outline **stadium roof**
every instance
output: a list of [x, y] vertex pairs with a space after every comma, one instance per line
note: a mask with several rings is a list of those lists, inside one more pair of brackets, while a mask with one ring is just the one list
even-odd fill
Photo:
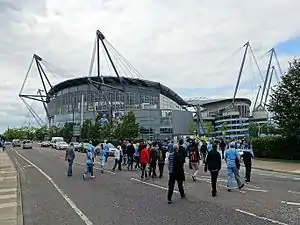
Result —
[[[169, 88], [164, 85], [157, 82], [146, 80], [134, 78], [122, 77], [122, 83], [126, 86], [137, 86], [145, 88], [153, 88], [157, 89], [160, 93], [160, 94], [164, 95], [169, 98], [176, 102], [178, 104], [184, 106], [188, 106], [189, 104], [175, 92]], [[60, 83], [54, 86], [50, 89], [48, 93], [50, 97], [54, 95], [60, 91], [67, 88], [84, 84], [90, 84], [90, 83], [89, 79], [93, 79], [92, 80], [97, 82], [101, 82], [97, 76], [92, 76], [94, 77], [83, 77], [67, 80]], [[118, 77], [110, 76], [104, 76], [103, 79], [105, 84], [113, 86], [114, 85], [121, 85], [120, 81]]]
[[[185, 101], [191, 105], [199, 105], [203, 107], [204, 107], [211, 104], [225, 102], [232, 102], [233, 99], [231, 98], [221, 98], [217, 99], [189, 99]], [[247, 102], [250, 106], [252, 101], [246, 98], [237, 98], [234, 100], [238, 101], [242, 101]]]

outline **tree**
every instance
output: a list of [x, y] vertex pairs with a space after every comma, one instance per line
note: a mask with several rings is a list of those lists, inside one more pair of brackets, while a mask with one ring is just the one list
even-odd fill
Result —
[[259, 126], [259, 124], [255, 123], [250, 123], [248, 127], [248, 130], [250, 137], [258, 137], [260, 129]]
[[87, 141], [90, 141], [87, 139], [91, 139], [91, 138], [93, 131], [94, 125], [92, 121], [93, 120], [88, 120], [90, 119], [86, 120], [83, 123], [81, 130], [81, 138]]
[[125, 140], [134, 139], [138, 137], [139, 135], [139, 125], [136, 121], [136, 120], [135, 116], [133, 112], [129, 111], [124, 117], [122, 121], [119, 123], [117, 125], [114, 131], [114, 135], [116, 139], [121, 140]]
[[4, 131], [3, 135], [6, 140], [21, 139], [23, 139], [24, 135], [24, 130], [19, 128], [9, 128], [5, 131]]
[[204, 124], [204, 128], [205, 132], [207, 135], [211, 135], [214, 131], [214, 127], [212, 123], [213, 122], [205, 122]]
[[64, 140], [69, 142], [69, 140], [70, 142], [73, 136], [73, 123], [71, 123], [67, 122], [67, 124], [66, 122], [61, 130], [62, 138], [63, 136]]
[[35, 133], [35, 139], [38, 140], [44, 140], [48, 137], [49, 133], [48, 127], [47, 126], [43, 126], [39, 128], [36, 128]]
[[294, 137], [299, 141], [300, 129], [300, 60], [295, 59], [289, 66], [288, 72], [284, 75], [278, 85], [274, 88], [270, 101], [268, 105], [268, 110], [274, 114], [274, 119], [278, 124], [279, 128], [284, 136], [289, 137]]
[[222, 133], [222, 137], [224, 135], [226, 135], [226, 133], [229, 128], [228, 124], [226, 122], [222, 123], [222, 124], [220, 129]]

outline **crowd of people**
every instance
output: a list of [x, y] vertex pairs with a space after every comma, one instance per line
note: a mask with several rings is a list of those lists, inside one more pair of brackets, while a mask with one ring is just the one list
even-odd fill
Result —
[[[129, 170], [141, 170], [140, 177], [141, 180], [146, 179], [149, 177], [156, 178], [163, 178], [165, 166], [166, 162], [168, 165], [168, 193], [167, 197], [168, 203], [172, 203], [172, 199], [175, 183], [177, 183], [181, 198], [185, 198], [185, 194], [183, 185], [185, 178], [184, 165], [188, 162], [189, 167], [192, 171], [191, 179], [196, 182], [202, 160], [202, 165], [205, 172], [210, 172], [211, 178], [212, 197], [217, 196], [217, 181], [222, 165], [222, 159], [225, 161], [227, 170], [227, 184], [228, 192], [231, 192], [233, 187], [232, 181], [234, 176], [239, 189], [244, 188], [244, 183], [240, 177], [240, 164], [242, 158], [245, 165], [245, 183], [250, 182], [251, 172], [251, 163], [254, 156], [246, 141], [228, 141], [222, 140], [218, 142], [211, 141], [207, 143], [205, 140], [188, 139], [186, 142], [182, 139], [176, 144], [171, 141], [166, 141], [160, 142], [156, 141], [149, 143], [142, 141], [138, 143], [134, 143], [131, 141], [120, 141], [114, 153], [114, 164], [111, 171], [119, 170], [120, 172], [125, 167]], [[99, 148], [95, 148], [90, 141], [86, 154], [86, 170], [83, 174], [83, 179], [86, 179], [89, 173], [91, 178], [95, 178], [93, 169], [96, 158], [98, 156], [101, 169], [101, 173], [104, 173], [104, 168], [109, 155], [109, 147], [108, 143], [101, 144]], [[72, 165], [75, 158], [75, 152], [72, 143], [66, 151], [65, 159], [69, 162], [68, 172], [68, 176], [72, 176]], [[158, 168], [158, 176], [157, 173], [157, 166]]]

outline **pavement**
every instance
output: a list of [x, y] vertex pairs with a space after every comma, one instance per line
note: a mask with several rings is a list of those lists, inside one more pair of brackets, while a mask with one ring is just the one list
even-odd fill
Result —
[[274, 171], [279, 172], [289, 173], [296, 174], [300, 174], [300, 163], [296, 163], [280, 162], [267, 161], [263, 160], [255, 159], [253, 161], [253, 168], [264, 170]]
[[18, 185], [17, 172], [15, 168], [13, 163], [5, 151], [1, 151], [0, 154], [0, 225], [14, 225], [21, 224], [18, 217]]
[[[99, 163], [95, 164], [96, 179], [82, 180], [82, 174], [85, 169], [85, 154], [77, 153], [72, 177], [66, 177], [67, 164], [64, 160], [64, 151], [60, 151], [49, 148], [41, 148], [35, 145], [33, 149], [25, 150], [18, 148], [6, 149], [11, 158], [15, 160], [20, 176], [23, 204], [24, 225], [35, 224], [44, 225], [63, 224], [82, 225], [103, 224], [107, 225], [114, 224], [204, 224], [251, 224], [266, 225], [270, 224], [293, 225], [300, 224], [300, 175], [256, 169], [252, 170], [252, 181], [239, 191], [236, 187], [232, 193], [227, 193], [225, 164], [223, 164], [218, 181], [218, 196], [214, 198], [210, 195], [211, 191], [209, 174], [200, 169], [197, 181], [193, 182], [191, 178], [192, 171], [186, 168], [186, 178], [185, 187], [187, 198], [181, 200], [176, 188], [173, 198], [173, 204], [168, 205], [166, 200], [168, 176], [166, 167], [163, 179], [149, 179], [140, 181], [140, 170], [127, 171], [127, 167], [121, 171], [111, 171], [113, 164], [113, 158], [108, 160], [104, 174], [100, 174]], [[244, 168], [241, 168], [241, 176], [244, 177]]]

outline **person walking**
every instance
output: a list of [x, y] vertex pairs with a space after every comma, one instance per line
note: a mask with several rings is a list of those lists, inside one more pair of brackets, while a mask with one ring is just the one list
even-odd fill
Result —
[[139, 143], [137, 143], [134, 147], [135, 151], [134, 156], [135, 165], [135, 169], [140, 168], [140, 156]]
[[150, 150], [150, 158], [149, 163], [150, 167], [149, 172], [149, 176], [150, 178], [152, 174], [152, 178], [156, 178], [157, 176], [156, 171], [158, 156], [158, 151], [157, 142], [155, 142], [152, 144], [152, 148]]
[[164, 147], [163, 149], [163, 146], [161, 142], [158, 145], [158, 160], [159, 174], [159, 178], [162, 178], [163, 176], [164, 168], [166, 157], [166, 152]]
[[221, 157], [220, 153], [217, 150], [217, 145], [215, 144], [213, 144], [212, 149], [210, 152], [208, 152], [206, 159], [204, 171], [207, 172], [209, 169], [211, 177], [212, 196], [213, 197], [217, 196], [217, 191], [216, 186], [219, 173], [219, 172], [221, 169], [222, 160]]
[[103, 144], [100, 145], [99, 157], [100, 167], [101, 173], [104, 173], [104, 170], [106, 158], [106, 154]]
[[204, 139], [203, 142], [200, 148], [200, 151], [202, 159], [202, 164], [205, 165], [205, 161], [208, 150], [206, 141]]
[[91, 178], [95, 178], [93, 171], [94, 162], [93, 161], [93, 155], [90, 148], [88, 148], [86, 154], [86, 171], [83, 175], [83, 179], [85, 180], [88, 173], [90, 173], [91, 177]]
[[129, 145], [127, 145], [127, 156], [128, 160], [127, 167], [128, 171], [130, 168], [131, 170], [133, 169], [134, 157], [135, 149], [133, 144], [131, 140], [129, 143]]
[[105, 156], [105, 161], [106, 163], [109, 156], [109, 146], [107, 142], [108, 141], [103, 142], [106, 144], [104, 144]]
[[178, 187], [180, 194], [181, 198], [185, 198], [185, 194], [183, 186], [183, 182], [185, 181], [184, 164], [185, 161], [186, 151], [184, 147], [182, 147], [183, 140], [179, 140], [179, 145], [175, 145], [174, 147], [174, 151], [170, 152], [169, 159], [169, 172], [168, 191], [167, 198], [168, 204], [172, 204], [172, 197], [174, 189], [175, 182], [177, 181]]
[[198, 173], [199, 169], [200, 155], [199, 150], [198, 152], [198, 148], [195, 142], [196, 141], [192, 141], [192, 142], [189, 147], [189, 155], [190, 163], [194, 172], [192, 176], [193, 181], [196, 181], [196, 177]]
[[145, 145], [141, 146], [142, 150], [140, 154], [140, 162], [142, 170], [141, 175], [141, 181], [142, 179], [143, 181], [144, 175], [146, 179], [147, 177], [146, 167], [149, 162], [150, 156], [149, 158], [149, 153], [146, 145], [144, 144]]
[[235, 148], [235, 143], [233, 142], [231, 142], [228, 150], [225, 151], [225, 161], [227, 165], [227, 184], [228, 192], [231, 192], [232, 190], [232, 178], [234, 174], [234, 176], [236, 181], [239, 189], [243, 188], [245, 184], [240, 181], [239, 169], [240, 165], [240, 157], [238, 152]]
[[225, 139], [221, 139], [221, 141], [219, 145], [220, 148], [222, 153], [222, 159], [224, 159], [224, 153], [226, 148], [226, 144], [224, 140]]
[[120, 145], [118, 145], [115, 151], [114, 156], [115, 154], [114, 158], [115, 156], [115, 161], [114, 165], [112, 169], [114, 171], [118, 165], [118, 169], [121, 170], [120, 167], [121, 167], [120, 163], [121, 165], [121, 152], [122, 150]]
[[72, 170], [73, 162], [75, 158], [74, 144], [72, 142], [69, 147], [66, 149], [65, 160], [66, 161], [68, 161], [68, 170], [67, 175], [68, 177], [72, 176]]
[[248, 183], [250, 182], [251, 175], [252, 163], [252, 159], [254, 158], [254, 154], [253, 153], [249, 148], [248, 144], [246, 143], [245, 143], [242, 156], [241, 156], [243, 159], [245, 167], [245, 182]]

